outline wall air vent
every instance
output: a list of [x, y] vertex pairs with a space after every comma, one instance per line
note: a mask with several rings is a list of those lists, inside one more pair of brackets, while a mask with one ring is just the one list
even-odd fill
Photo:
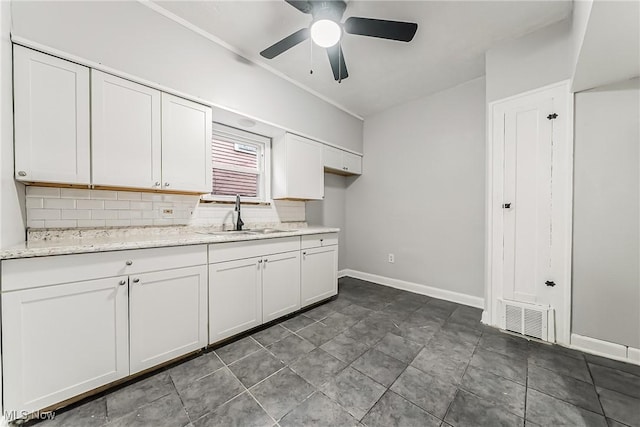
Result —
[[552, 308], [548, 306], [505, 300], [500, 300], [501, 304], [501, 312], [500, 327], [509, 331], [546, 341], [554, 342], [554, 312]]

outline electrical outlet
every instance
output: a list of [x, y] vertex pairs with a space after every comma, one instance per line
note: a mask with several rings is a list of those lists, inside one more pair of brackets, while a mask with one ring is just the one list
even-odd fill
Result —
[[166, 208], [162, 209], [162, 215], [164, 218], [173, 217], [174, 211], [173, 209], [169, 208]]
[[395, 257], [393, 253], [389, 253], [388, 256], [388, 262], [390, 263], [394, 263], [395, 261]]

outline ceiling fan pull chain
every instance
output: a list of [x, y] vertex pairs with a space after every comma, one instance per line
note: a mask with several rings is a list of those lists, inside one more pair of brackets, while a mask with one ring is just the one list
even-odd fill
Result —
[[312, 76], [313, 72], [313, 41], [310, 40], [310, 73]]
[[338, 43], [338, 48], [339, 46], [338, 53], [338, 74], [339, 76], [338, 83], [341, 83], [342, 78], [341, 69], [341, 65], [343, 61], [342, 54], [341, 43], [341, 39]]

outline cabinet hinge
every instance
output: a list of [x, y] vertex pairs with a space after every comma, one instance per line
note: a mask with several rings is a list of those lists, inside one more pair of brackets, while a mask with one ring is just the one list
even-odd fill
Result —
[[547, 116], [548, 121], [549, 120], [553, 120], [557, 118], [558, 116], [558, 114], [554, 113]]

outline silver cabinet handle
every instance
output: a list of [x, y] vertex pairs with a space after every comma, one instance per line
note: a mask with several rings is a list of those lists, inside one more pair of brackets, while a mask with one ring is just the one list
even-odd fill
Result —
[[267, 263], [268, 261], [268, 259], [264, 259], [264, 262]]
[[139, 283], [140, 281], [140, 279], [138, 278], [134, 278], [133, 281], [133, 283]]
[[263, 261], [261, 258], [258, 262], [258, 264], [261, 264]]
[[22, 177], [24, 177], [28, 174], [24, 171], [18, 171], [18, 175]]
[[164, 186], [167, 187], [171, 186], [170, 185], [170, 183], [169, 182], [165, 182]]
[[161, 185], [162, 184], [158, 181], [157, 180], [154, 184], [154, 187], [160, 187]]
[[128, 260], [124, 263], [128, 266], [130, 266], [134, 263], [130, 260]]
[[119, 283], [120, 286], [122, 286], [126, 285], [127, 282], [124, 280], [120, 280]]

